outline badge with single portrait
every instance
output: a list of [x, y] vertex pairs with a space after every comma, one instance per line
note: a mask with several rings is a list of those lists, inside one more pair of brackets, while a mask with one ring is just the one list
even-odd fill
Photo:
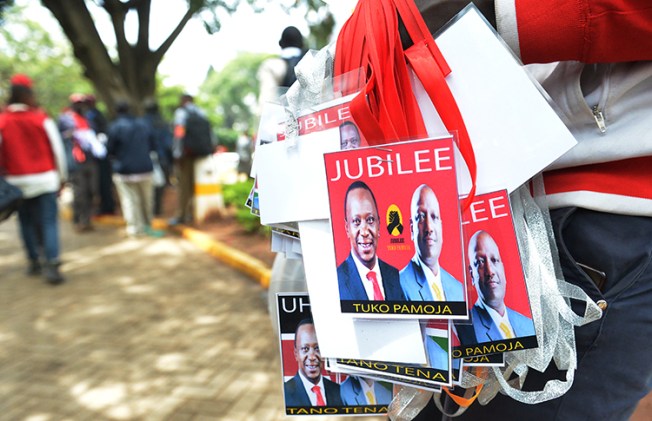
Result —
[[393, 397], [393, 388], [391, 384], [383, 381], [371, 379], [357, 373], [346, 375], [325, 370], [325, 360], [319, 347], [318, 336], [311, 314], [309, 298], [307, 294], [277, 294], [280, 347], [282, 367], [283, 387], [286, 415], [296, 416], [315, 415], [375, 415], [387, 413], [387, 408]]
[[512, 216], [509, 198], [505, 190], [476, 196], [463, 215], [464, 246], [467, 272], [467, 288], [469, 292], [469, 308], [470, 320], [456, 322], [456, 330], [461, 344], [453, 352], [454, 357], [467, 358], [537, 347], [537, 341], [530, 303]]

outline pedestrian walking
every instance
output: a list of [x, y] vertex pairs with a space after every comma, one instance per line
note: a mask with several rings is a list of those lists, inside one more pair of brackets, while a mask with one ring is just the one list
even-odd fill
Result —
[[131, 237], [140, 236], [151, 232], [151, 225], [153, 209], [152, 203], [153, 197], [152, 179], [153, 165], [149, 154], [155, 149], [153, 134], [145, 120], [131, 115], [128, 103], [119, 101], [116, 107], [117, 118], [108, 127], [108, 153], [113, 165], [113, 179], [117, 189], [120, 201], [122, 212], [126, 222], [126, 234]]
[[37, 106], [31, 79], [24, 75], [15, 75], [11, 80], [10, 95], [6, 109], [0, 115], [0, 172], [6, 174], [6, 181], [21, 189], [24, 199], [18, 211], [18, 218], [23, 245], [28, 259], [27, 275], [43, 274], [47, 282], [54, 285], [61, 284], [65, 280], [59, 271], [60, 255], [57, 195], [67, 177], [67, 168], [64, 147], [55, 123], [46, 113]]
[[155, 146], [155, 154], [154, 161], [156, 175], [156, 164], [158, 164], [160, 172], [158, 176], [154, 175], [154, 207], [153, 209], [154, 215], [159, 216], [163, 213], [163, 201], [165, 191], [170, 184], [170, 178], [172, 171], [173, 162], [172, 151], [172, 134], [169, 123], [164, 120], [160, 113], [158, 104], [154, 102], [146, 104], [145, 111], [145, 119], [149, 125], [153, 133]]
[[175, 170], [177, 178], [178, 204], [175, 217], [170, 220], [171, 225], [193, 222], [193, 205], [195, 190], [195, 164], [197, 160], [211, 154], [214, 150], [215, 144], [210, 124], [204, 111], [195, 104], [193, 96], [186, 93], [181, 96], [179, 106], [174, 113], [173, 148], [173, 155], [175, 162]]
[[91, 221], [98, 188], [98, 159], [103, 159], [106, 155], [106, 148], [97, 138], [96, 132], [92, 128], [85, 116], [85, 95], [74, 92], [69, 98], [70, 104], [59, 117], [59, 129], [69, 151], [69, 158], [68, 162], [71, 176], [73, 195], [73, 223], [77, 232], [85, 232], [93, 229]]

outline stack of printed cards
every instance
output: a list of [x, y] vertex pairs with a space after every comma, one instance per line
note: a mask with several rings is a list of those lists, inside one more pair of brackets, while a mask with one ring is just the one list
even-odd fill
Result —
[[353, 94], [306, 108], [289, 131], [283, 106], [268, 107], [262, 119], [252, 173], [257, 182], [247, 203], [263, 224], [273, 227], [273, 250], [303, 260], [307, 289], [304, 294], [277, 294], [284, 395], [288, 415], [369, 415], [386, 413], [396, 384], [436, 390], [458, 384], [467, 367], [502, 365], [505, 353], [538, 347], [526, 284], [508, 195], [574, 145], [574, 139], [522, 68], [472, 7], [436, 39], [453, 72], [447, 80], [466, 123], [477, 158], [477, 192], [466, 209], [461, 206], [469, 189], [469, 165], [460, 159], [454, 135], [447, 131], [416, 79], [414, 89], [429, 133], [428, 137], [369, 147], [348, 110]]

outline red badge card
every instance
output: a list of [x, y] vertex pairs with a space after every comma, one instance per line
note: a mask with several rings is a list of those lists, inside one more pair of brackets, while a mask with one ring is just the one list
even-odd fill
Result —
[[461, 345], [452, 354], [457, 357], [472, 357], [537, 347], [537, 340], [515, 231], [507, 192], [503, 190], [478, 196], [474, 200], [463, 216], [464, 245], [468, 271], [467, 278], [467, 288], [469, 292], [469, 307], [470, 321], [456, 321], [456, 329]]
[[309, 298], [307, 294], [277, 294], [284, 396], [287, 415], [374, 415], [387, 413], [387, 408], [393, 397], [393, 389], [391, 384], [356, 375], [345, 375], [326, 371], [324, 367], [324, 359], [321, 354], [318, 341], [311, 315]]
[[466, 296], [461, 238], [461, 224], [455, 164], [453, 139], [447, 138], [404, 142], [324, 154], [339, 291], [342, 312], [365, 317], [381, 316], [385, 317], [454, 318], [467, 318]]

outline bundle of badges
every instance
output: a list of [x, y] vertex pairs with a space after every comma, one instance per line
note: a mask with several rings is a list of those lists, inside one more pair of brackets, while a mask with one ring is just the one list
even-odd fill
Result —
[[[286, 415], [370, 415], [415, 413], [432, 397], [448, 392], [463, 409], [477, 398], [488, 402], [499, 390], [523, 400], [519, 387], [506, 380], [513, 371], [520, 375], [551, 360], [567, 336], [543, 336], [543, 285], [559, 288], [547, 243], [545, 212], [535, 205], [530, 193], [532, 178], [576, 143], [541, 91], [473, 6], [466, 7], [431, 43], [404, 50], [398, 43], [386, 46], [401, 54], [389, 76], [382, 73], [376, 56], [353, 57], [351, 51], [342, 52], [343, 38], [354, 42], [365, 11], [399, 13], [412, 37], [423, 32], [409, 0], [361, 1], [335, 45], [307, 55], [295, 69], [298, 80], [280, 100], [263, 108], [252, 172], [256, 182], [248, 204], [273, 231], [272, 249], [294, 264], [292, 276], [280, 271], [271, 279], [271, 307], [277, 310]], [[455, 385], [475, 393], [465, 397], [455, 396], [451, 390]], [[433, 81], [424, 65], [432, 65]], [[587, 312], [582, 322], [596, 316]], [[550, 393], [563, 393], [563, 386]]]

